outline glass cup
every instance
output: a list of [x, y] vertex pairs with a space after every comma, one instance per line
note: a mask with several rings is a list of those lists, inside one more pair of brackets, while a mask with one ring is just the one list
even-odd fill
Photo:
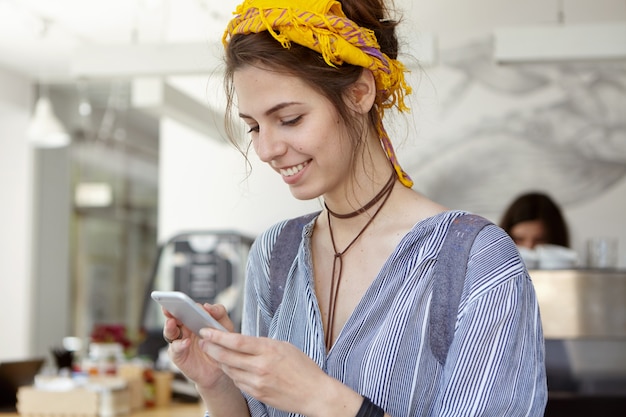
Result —
[[617, 268], [618, 258], [618, 238], [600, 237], [588, 239], [587, 246], [587, 263], [589, 268], [608, 269], [612, 269]]

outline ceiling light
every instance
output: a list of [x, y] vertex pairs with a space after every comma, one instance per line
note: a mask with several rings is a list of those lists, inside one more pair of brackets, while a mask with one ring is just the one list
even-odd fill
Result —
[[91, 182], [84, 182], [78, 184], [75, 190], [74, 197], [74, 201], [77, 207], [109, 207], [113, 202], [113, 191], [111, 185], [107, 183]]
[[69, 134], [63, 125], [54, 113], [51, 101], [46, 95], [41, 95], [36, 104], [34, 113], [27, 131], [27, 136], [31, 144], [36, 147], [45, 148], [54, 148], [67, 146], [71, 139]]
[[593, 60], [599, 60], [622, 59], [626, 58], [626, 23], [606, 23], [602, 24], [560, 24], [551, 26], [512, 27], [496, 29], [494, 35], [494, 57], [497, 62], [505, 63], [510, 62], [519, 62]]

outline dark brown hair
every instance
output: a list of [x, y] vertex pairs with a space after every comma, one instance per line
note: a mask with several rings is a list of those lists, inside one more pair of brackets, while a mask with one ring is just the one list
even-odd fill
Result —
[[530, 192], [519, 196], [512, 202], [503, 215], [500, 221], [500, 226], [509, 234], [514, 226], [521, 222], [538, 220], [543, 223], [546, 233], [546, 243], [569, 247], [569, 232], [565, 220], [559, 207], [548, 195], [538, 192]]
[[[362, 122], [351, 113], [345, 102], [346, 94], [350, 86], [358, 80], [364, 68], [348, 64], [332, 67], [327, 64], [319, 53], [294, 43], [286, 49], [267, 32], [262, 32], [257, 34], [237, 35], [232, 37], [226, 49], [225, 61], [226, 65], [224, 83], [227, 98], [226, 119], [226, 130], [232, 143], [246, 155], [247, 150], [240, 149], [240, 141], [233, 133], [232, 111], [234, 98], [233, 77], [235, 71], [246, 66], [258, 66], [298, 77], [324, 96], [330, 101], [347, 127], [351, 140], [355, 141], [353, 163], [358, 150], [362, 147], [361, 139], [363, 130], [374, 127], [379, 116], [375, 105], [369, 113], [370, 126], [363, 126]], [[398, 53], [398, 40], [394, 31], [398, 22], [390, 19], [383, 0], [341, 0], [341, 4], [346, 16], [360, 26], [373, 30], [381, 47], [382, 52], [395, 59]]]

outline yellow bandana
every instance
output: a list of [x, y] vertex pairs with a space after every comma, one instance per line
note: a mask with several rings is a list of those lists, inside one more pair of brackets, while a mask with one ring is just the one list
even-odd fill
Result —
[[294, 42], [320, 53], [329, 66], [337, 66], [346, 63], [369, 69], [374, 76], [378, 92], [376, 102], [379, 114], [378, 132], [382, 145], [400, 180], [407, 187], [412, 187], [413, 182], [400, 166], [389, 138], [383, 126], [382, 120], [385, 108], [397, 107], [400, 112], [408, 110], [404, 102], [405, 95], [410, 94], [412, 89], [405, 83], [404, 75], [405, 67], [398, 61], [382, 53], [373, 31], [361, 27], [346, 17], [339, 2], [335, 0], [245, 0], [236, 8], [235, 16], [229, 23], [223, 37], [223, 42], [226, 47], [231, 36], [238, 34], [247, 34], [267, 31], [287, 49]]

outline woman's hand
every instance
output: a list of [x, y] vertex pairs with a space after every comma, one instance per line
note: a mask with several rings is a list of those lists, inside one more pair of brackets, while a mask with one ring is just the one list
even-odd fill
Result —
[[316, 363], [294, 346], [288, 343], [267, 338], [262, 338], [222, 332], [207, 328], [200, 331], [202, 338], [200, 345], [202, 349], [240, 389], [260, 401], [275, 408], [310, 416], [323, 415], [335, 415], [327, 413], [326, 408], [332, 409], [334, 413], [344, 407], [344, 412], [338, 415], [345, 415], [345, 409], [354, 409], [354, 415], [362, 399], [359, 395], [338, 381], [325, 374]]
[[[198, 385], [206, 389], [210, 389], [214, 387], [224, 375], [223, 371], [215, 361], [203, 351], [199, 345], [200, 338], [170, 314], [167, 310], [163, 309], [163, 312], [167, 318], [164, 327], [163, 334], [166, 339], [172, 340], [168, 352], [169, 356], [172, 361], [180, 370], [184, 374]], [[203, 304], [203, 308], [230, 331], [232, 331], [234, 327], [228, 316], [224, 307], [220, 305]]]

